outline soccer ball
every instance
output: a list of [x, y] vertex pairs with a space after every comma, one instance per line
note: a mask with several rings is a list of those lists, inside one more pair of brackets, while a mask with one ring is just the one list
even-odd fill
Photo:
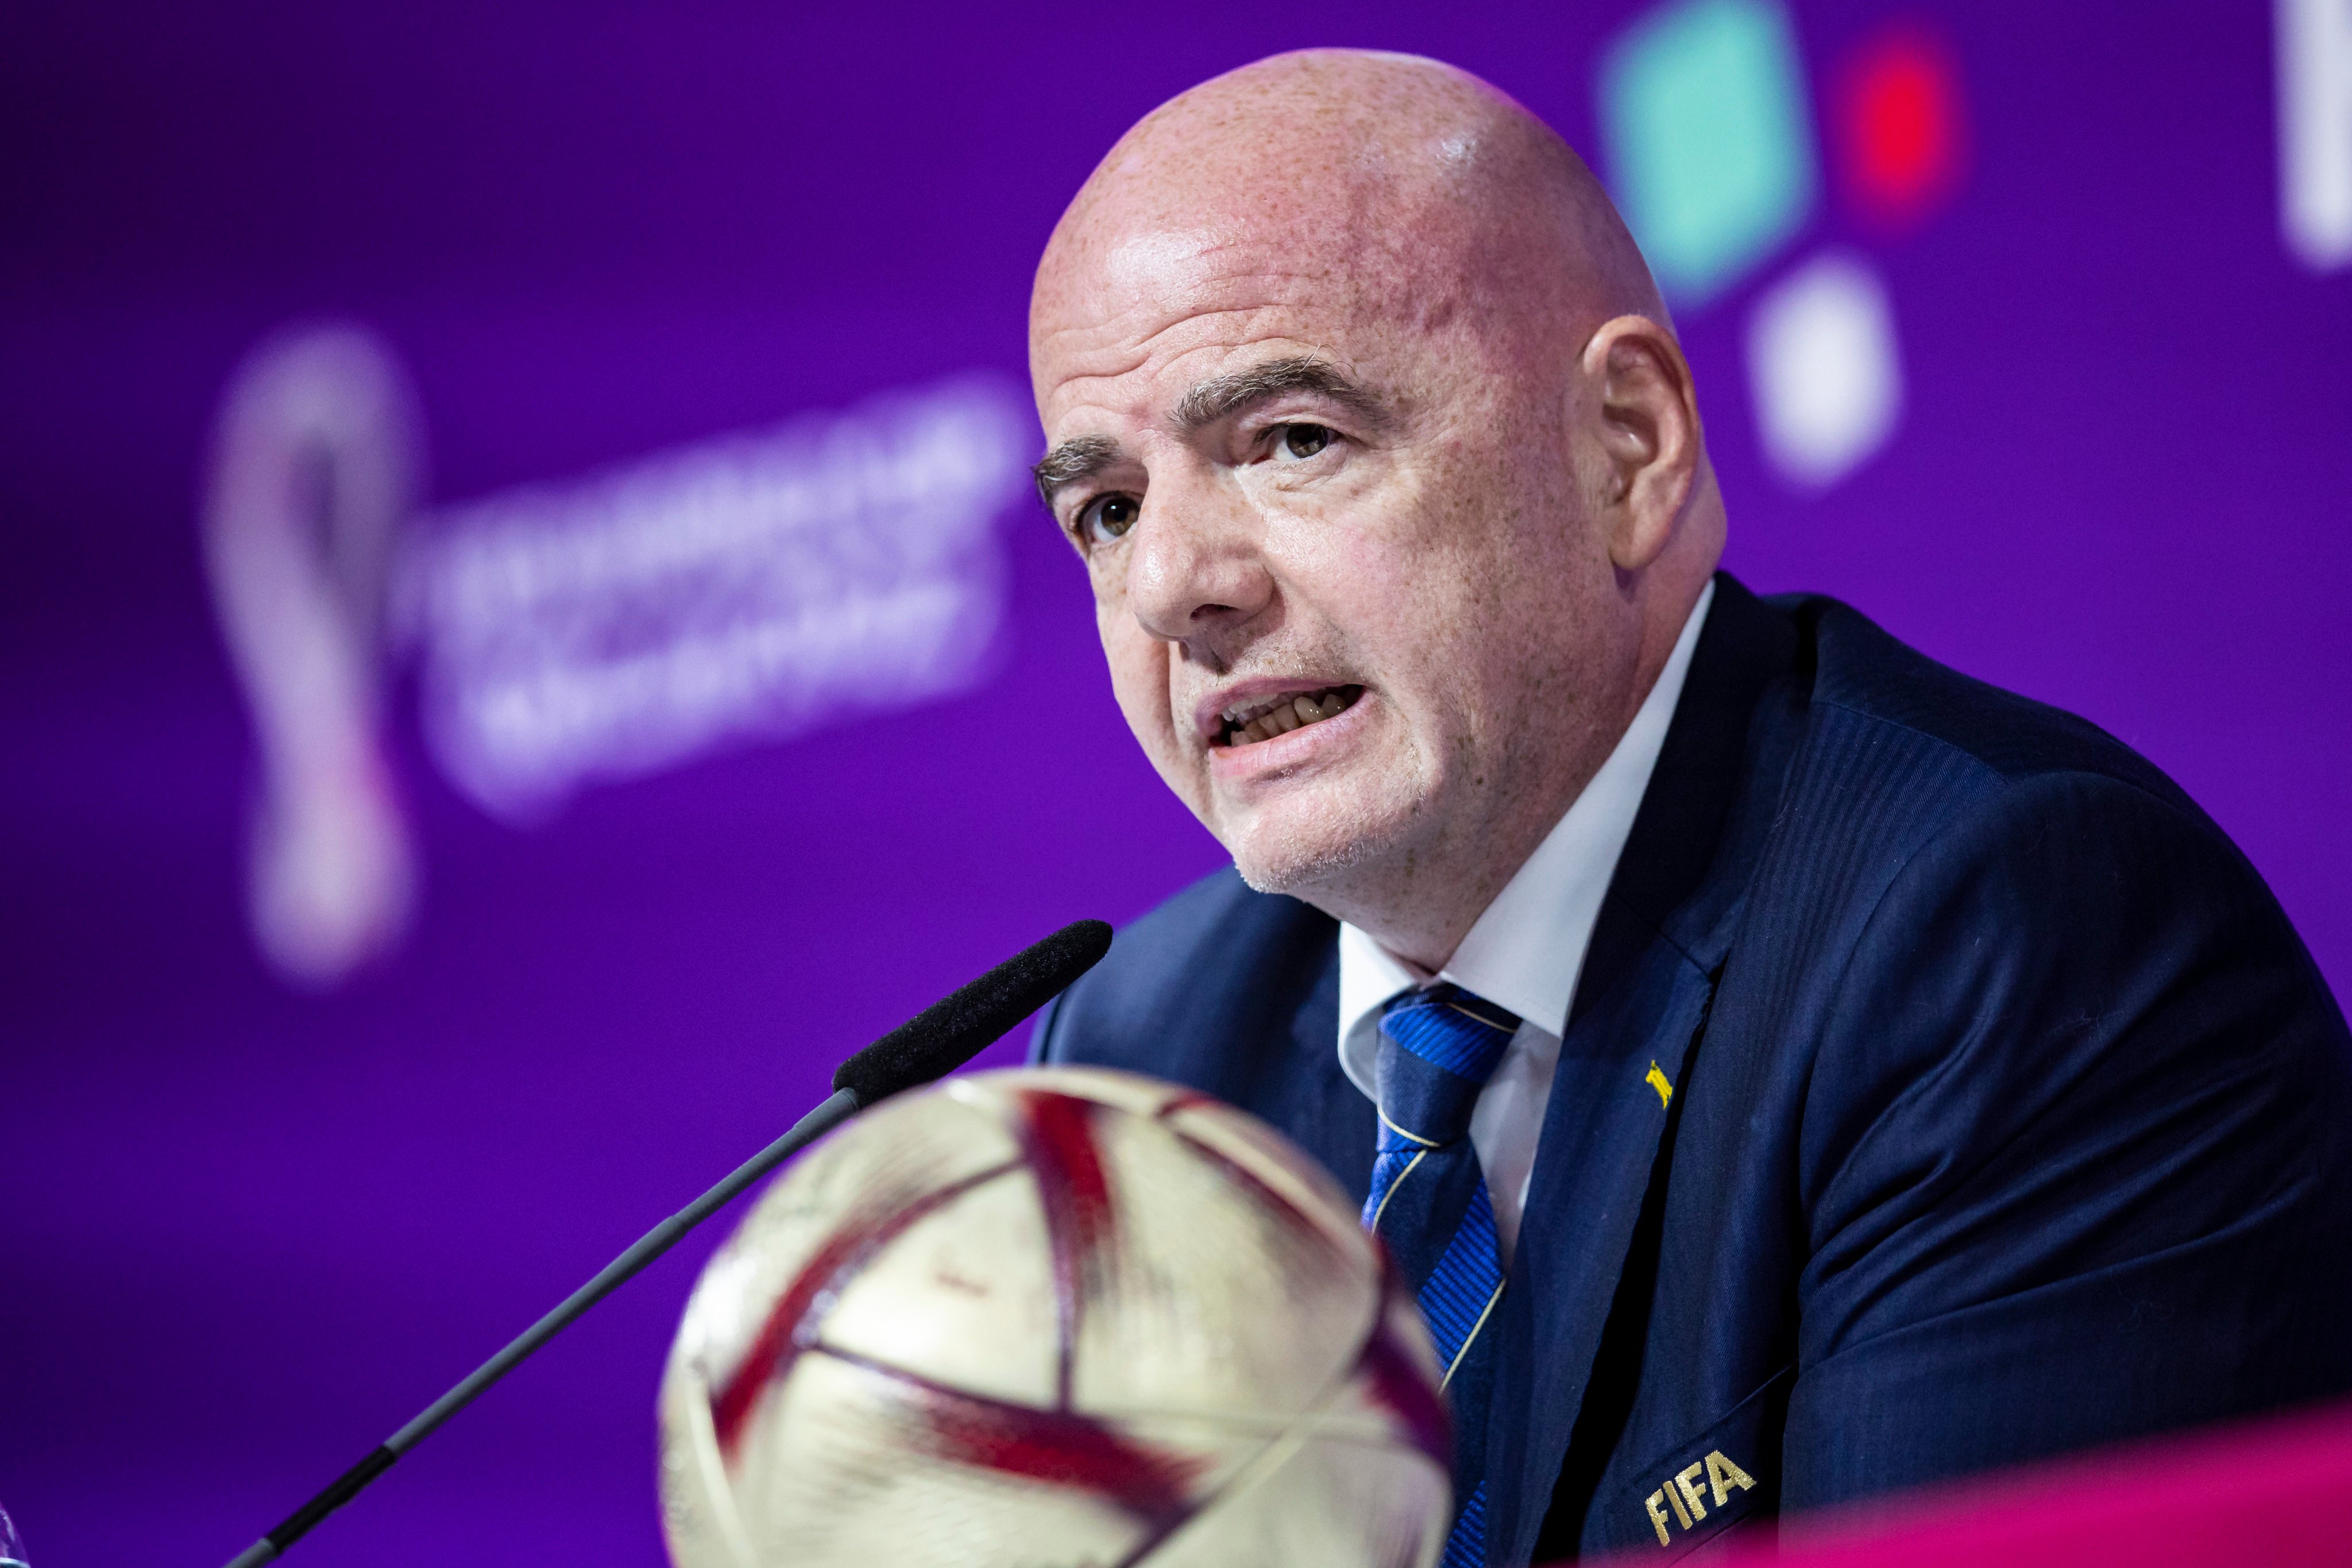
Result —
[[1449, 1442], [1436, 1366], [1414, 1303], [1329, 1176], [1262, 1122], [1208, 1098], [1138, 1076], [1092, 1069], [1018, 1069], [971, 1075], [891, 1100], [822, 1142], [771, 1187], [698, 1280], [667, 1366], [659, 1403], [664, 1529], [677, 1568], [1428, 1568], [1450, 1524]]

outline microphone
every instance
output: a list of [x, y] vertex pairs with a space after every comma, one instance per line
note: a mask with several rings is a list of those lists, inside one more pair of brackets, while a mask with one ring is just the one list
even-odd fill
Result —
[[714, 1213], [803, 1147], [862, 1110], [896, 1093], [933, 1081], [961, 1067], [1072, 984], [1108, 952], [1113, 928], [1098, 920], [1076, 921], [999, 964], [843, 1062], [833, 1078], [835, 1092], [785, 1133], [688, 1205], [653, 1229], [549, 1313], [228, 1564], [228, 1568], [257, 1568], [278, 1559], [292, 1543], [353, 1497], [462, 1408]]
[[985, 973], [843, 1062], [831, 1080], [835, 1089], [854, 1094], [861, 1110], [899, 1091], [933, 1081], [958, 1068], [1075, 982], [1109, 952], [1113, 928], [1100, 921], [1081, 921], [1070, 924]]

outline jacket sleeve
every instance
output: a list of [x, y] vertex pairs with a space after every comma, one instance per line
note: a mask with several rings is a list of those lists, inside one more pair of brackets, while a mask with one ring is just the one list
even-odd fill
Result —
[[1797, 1369], [1786, 1429], [1784, 1508], [1796, 1509], [2304, 1400], [2352, 1388], [2352, 1086], [2343, 1020], [2315, 967], [2256, 873], [2195, 809], [2109, 777], [2069, 773], [2003, 783], [1909, 858], [1863, 927], [1821, 1037], [1797, 1164], [1806, 1260], [1799, 1279]]

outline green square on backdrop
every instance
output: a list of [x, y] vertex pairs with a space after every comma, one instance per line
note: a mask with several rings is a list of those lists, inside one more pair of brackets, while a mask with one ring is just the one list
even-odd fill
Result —
[[1683, 0], [1651, 12], [1633, 24], [1603, 54], [1598, 100], [1615, 197], [1661, 288], [1674, 303], [1698, 303], [1732, 283], [1801, 228], [1811, 212], [1818, 182], [1801, 63], [1787, 13], [1771, 0]]

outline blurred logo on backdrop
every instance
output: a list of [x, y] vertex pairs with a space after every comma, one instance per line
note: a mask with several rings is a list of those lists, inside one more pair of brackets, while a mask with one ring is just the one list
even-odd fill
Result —
[[352, 326], [327, 326], [289, 332], [261, 344], [235, 374], [222, 399], [203, 519], [205, 557], [218, 619], [254, 721], [261, 763], [247, 839], [247, 906], [257, 944], [280, 974], [304, 985], [327, 985], [395, 944], [408, 922], [415, 879], [415, 850], [381, 743], [385, 592], [398, 534], [410, 518], [418, 487], [418, 426], [405, 375], [382, 342]]
[[[1900, 429], [1906, 392], [1898, 312], [1881, 257], [1949, 207], [1967, 176], [1970, 141], [1958, 55], [1942, 27], [1923, 16], [1893, 15], [1834, 54], [1816, 92], [1795, 20], [1780, 0], [1667, 0], [1634, 16], [1601, 51], [1594, 92], [1611, 189], [1669, 302], [1679, 310], [1704, 310], [1755, 279], [1742, 338], [1759, 446], [1769, 468], [1798, 493], [1823, 493], [1864, 467]], [[2352, 0], [2273, 0], [2281, 237], [2290, 256], [2323, 275], [2352, 266]], [[1805, 245], [1828, 186], [1862, 243]], [[1784, 253], [1802, 249], [1776, 277], [1769, 270]]]
[[1003, 612], [1002, 562], [992, 524], [1022, 486], [1031, 440], [1027, 413], [999, 382], [971, 379], [686, 448], [577, 483], [519, 489], [440, 512], [418, 527], [394, 588], [401, 628], [422, 659], [426, 733], [447, 775], [486, 809], [512, 819], [534, 817], [590, 780], [648, 773], [740, 738], [793, 736], [839, 714], [899, 708], [966, 689], [984, 675]]
[[383, 340], [352, 323], [320, 323], [284, 330], [255, 349], [225, 392], [205, 518], [205, 554], [218, 615], [255, 721], [262, 763], [249, 838], [248, 909], [257, 945], [281, 976], [307, 987], [329, 986], [398, 944], [414, 902], [416, 856], [382, 746], [383, 695], [396, 667], [415, 665], [427, 745], [448, 781], [489, 813], [514, 824], [540, 821], [587, 784], [644, 774], [735, 744], [787, 738], [848, 716], [899, 709], [971, 688], [992, 669], [1003, 615], [1004, 565], [993, 524], [1024, 486], [1034, 429], [1023, 399], [1001, 380], [966, 377], [689, 446], [575, 479], [528, 486], [425, 512], [417, 506], [424, 436], [404, 372]]
[[[1612, 190], [1669, 302], [1682, 311], [1705, 309], [1759, 274], [1812, 227], [1824, 184], [1819, 143], [1825, 135], [1843, 206], [1873, 248], [1903, 238], [1938, 214], [1958, 191], [1967, 163], [1967, 130], [1957, 57], [1939, 31], [1923, 21], [1898, 18], [1880, 26], [1837, 58], [1820, 117], [1793, 19], [1777, 0], [1674, 0], [1637, 16], [1601, 52], [1595, 92]], [[1748, 307], [1745, 355], [1759, 442], [1769, 466], [1796, 491], [1817, 494], [1839, 484], [1874, 456], [1899, 427], [1906, 385], [1893, 297], [1869, 248], [1824, 244], [1765, 282]]]
[[2328, 274], [2352, 266], [2352, 0], [2274, 0], [2275, 80], [2278, 117], [2281, 230], [2287, 250], [2310, 271]]

